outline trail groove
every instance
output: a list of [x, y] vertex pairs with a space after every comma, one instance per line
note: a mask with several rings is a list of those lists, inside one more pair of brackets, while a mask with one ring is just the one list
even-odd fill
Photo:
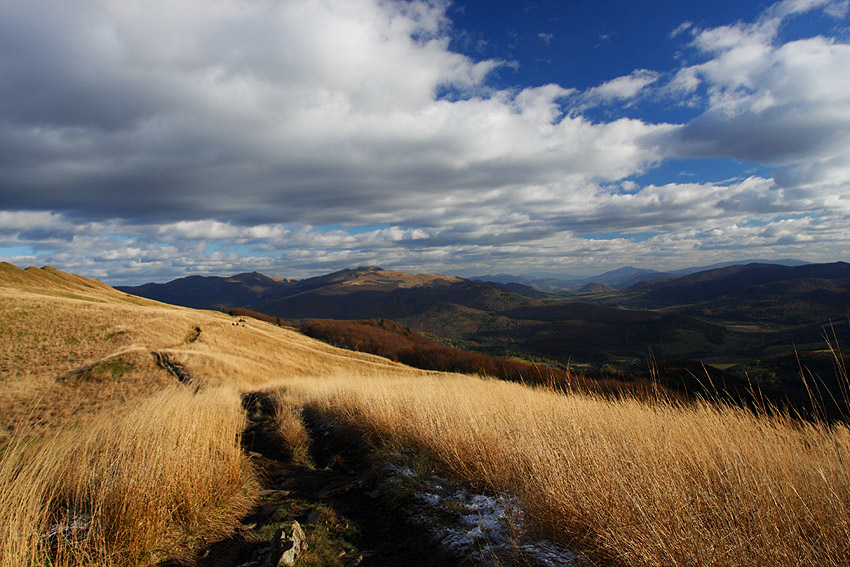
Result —
[[200, 567], [261, 567], [270, 547], [268, 537], [278, 526], [296, 520], [307, 529], [309, 543], [315, 546], [316, 533], [330, 539], [317, 544], [323, 547], [325, 559], [315, 562], [321, 550], [313, 549], [306, 563], [312, 565], [327, 565], [377, 567], [438, 567], [458, 564], [448, 556], [440, 545], [431, 541], [421, 528], [410, 525], [399, 512], [386, 508], [376, 494], [369, 465], [358, 451], [344, 445], [344, 440], [312, 430], [312, 458], [317, 464], [313, 467], [295, 463], [282, 447], [275, 431], [275, 405], [268, 394], [254, 392], [243, 396], [243, 403], [250, 421], [243, 437], [243, 446], [257, 468], [263, 487], [258, 504], [242, 522], [242, 529], [228, 539], [213, 543], [202, 551], [196, 565]]

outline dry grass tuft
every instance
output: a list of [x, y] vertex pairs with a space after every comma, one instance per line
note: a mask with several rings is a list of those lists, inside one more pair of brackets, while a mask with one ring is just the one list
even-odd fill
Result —
[[186, 557], [202, 542], [225, 534], [232, 530], [239, 515], [247, 511], [257, 486], [249, 464], [238, 443], [245, 421], [237, 391], [222, 389], [210, 390], [194, 395], [184, 388], [173, 388], [159, 394], [133, 408], [102, 414], [84, 426], [29, 445], [15, 443], [3, 453], [0, 465], [0, 565], [128, 565], [151, 564], [168, 557]]
[[278, 434], [285, 449], [291, 452], [293, 462], [309, 466], [313, 466], [310, 450], [311, 446], [311, 439], [304, 423], [301, 409], [293, 398], [277, 390], [272, 396], [277, 409], [275, 420]]

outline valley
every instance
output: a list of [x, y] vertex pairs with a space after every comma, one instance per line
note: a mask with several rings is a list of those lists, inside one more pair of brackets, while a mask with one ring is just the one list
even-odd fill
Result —
[[[799, 411], [810, 411], [809, 395], [800, 378], [801, 367], [820, 388], [832, 415], [839, 409], [831, 400], [842, 396], [834, 371], [828, 371], [820, 359], [850, 343], [850, 265], [840, 262], [829, 264], [805, 264], [789, 260], [779, 264], [755, 263], [686, 270], [681, 275], [624, 269], [605, 274], [574, 291], [545, 291], [544, 283], [552, 290], [554, 282], [514, 281], [508, 276], [492, 276], [503, 283], [387, 271], [377, 267], [363, 267], [298, 281], [250, 273], [224, 278], [195, 276], [170, 282], [120, 289], [154, 299], [210, 309], [244, 308], [286, 321], [325, 319], [357, 321], [383, 319], [394, 321], [445, 345], [559, 369], [570, 367], [601, 378], [613, 372], [641, 377], [649, 375], [648, 360], [662, 367], [661, 378], [675, 389], [693, 392], [714, 390], [703, 382], [727, 383], [735, 398], [755, 386], [774, 404], [789, 401]], [[700, 364], [713, 368], [693, 374]]]
[[741, 2], [495, 2], [487, 0], [0, 0], [0, 567], [849, 567], [850, 552], [850, 0], [745, 0]]

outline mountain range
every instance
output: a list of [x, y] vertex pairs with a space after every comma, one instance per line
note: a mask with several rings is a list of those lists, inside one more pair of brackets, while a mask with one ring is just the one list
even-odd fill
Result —
[[[691, 358], [724, 365], [761, 358], [768, 352], [786, 352], [796, 345], [822, 349], [824, 324], [846, 322], [850, 303], [850, 264], [841, 263], [790, 265], [752, 263], [717, 268], [675, 277], [646, 279], [620, 290], [605, 282], [585, 283], [581, 292], [569, 296], [548, 294], [519, 282], [494, 283], [433, 274], [411, 274], [368, 266], [300, 280], [249, 273], [225, 277], [190, 276], [166, 283], [117, 288], [135, 295], [191, 307], [221, 310], [241, 307], [286, 320], [319, 319], [390, 319], [451, 344], [499, 355], [560, 362], [617, 363], [644, 357], [649, 350], [671, 358]], [[605, 280], [612, 282], [642, 274], [634, 269], [609, 273]]]

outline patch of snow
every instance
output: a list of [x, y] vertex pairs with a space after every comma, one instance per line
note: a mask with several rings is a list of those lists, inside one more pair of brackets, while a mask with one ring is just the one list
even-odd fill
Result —
[[413, 493], [406, 509], [409, 520], [425, 528], [453, 555], [480, 564], [512, 565], [516, 556], [522, 557], [522, 564], [540, 567], [582, 567], [590, 564], [584, 557], [550, 541], [517, 541], [517, 523], [521, 524], [522, 512], [516, 499], [506, 495], [490, 495], [479, 493], [437, 475], [416, 478], [415, 472], [405, 464], [401, 455], [391, 453], [383, 468], [390, 484], [405, 479], [415, 479], [421, 489]]
[[439, 495], [426, 492], [425, 493], [417, 494], [417, 496], [423, 500], [427, 504], [433, 506], [439, 504], [442, 499]]
[[588, 565], [587, 560], [582, 556], [572, 552], [552, 542], [544, 541], [529, 543], [518, 546], [519, 551], [525, 556], [542, 566], [549, 567], [573, 567], [583, 565]]
[[396, 475], [409, 478], [416, 478], [416, 473], [409, 466], [399, 463], [389, 463], [386, 467], [386, 471], [392, 476]]
[[41, 538], [52, 550], [56, 550], [60, 542], [72, 544], [86, 540], [89, 535], [89, 531], [91, 527], [91, 519], [89, 515], [85, 514], [72, 514], [71, 517], [66, 517], [51, 525], [46, 532], [41, 534]]

